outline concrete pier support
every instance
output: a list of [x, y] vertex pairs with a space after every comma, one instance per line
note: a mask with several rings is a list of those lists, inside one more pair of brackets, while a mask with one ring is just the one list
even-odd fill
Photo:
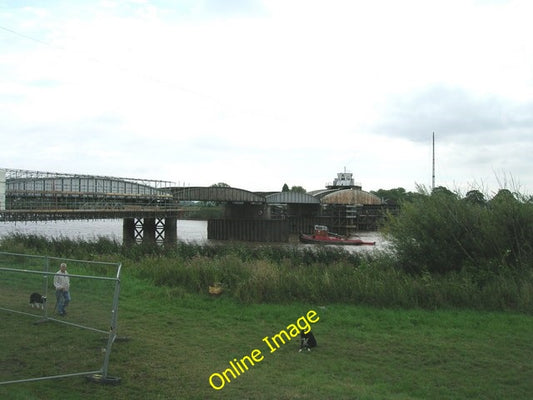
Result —
[[143, 228], [142, 243], [145, 244], [155, 244], [157, 240], [156, 235], [156, 219], [154, 218], [144, 218], [143, 221]]
[[167, 246], [168, 245], [176, 244], [177, 240], [177, 219], [175, 218], [170, 218], [166, 217], [164, 221], [164, 242]]
[[221, 219], [217, 220], [208, 220], [208, 239], [223, 240], [233, 240], [259, 242], [289, 242], [289, 223], [285, 220], [228, 220]]
[[136, 231], [135, 229], [136, 223], [135, 218], [124, 218], [123, 221], [123, 244], [128, 245], [135, 244], [136, 240], [136, 234], [135, 236]]

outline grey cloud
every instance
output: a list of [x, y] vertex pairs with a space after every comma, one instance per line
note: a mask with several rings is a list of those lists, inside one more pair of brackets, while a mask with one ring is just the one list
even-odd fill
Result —
[[496, 143], [503, 141], [514, 140], [518, 141], [530, 137], [533, 130], [533, 102], [517, 104], [497, 96], [479, 97], [460, 89], [440, 86], [428, 89], [417, 93], [394, 98], [385, 105], [382, 114], [382, 121], [372, 127], [373, 132], [388, 136], [397, 136], [404, 137], [416, 142], [427, 142], [432, 132], [436, 132], [441, 140], [446, 140], [462, 142], [474, 142], [481, 138], [488, 139]]

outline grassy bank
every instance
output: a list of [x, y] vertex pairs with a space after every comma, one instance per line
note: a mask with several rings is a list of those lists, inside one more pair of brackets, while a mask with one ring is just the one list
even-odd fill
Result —
[[[131, 340], [116, 342], [111, 358], [110, 374], [122, 378], [119, 386], [102, 386], [77, 377], [48, 381], [0, 386], [0, 399], [78, 399], [87, 398], [110, 399], [274, 399], [461, 399], [472, 398], [495, 399], [527, 399], [533, 391], [533, 350], [530, 343], [533, 332], [531, 317], [522, 314], [466, 311], [435, 311], [388, 309], [320, 302], [296, 302], [289, 304], [243, 304], [232, 299], [187, 293], [177, 288], [157, 287], [134, 276], [135, 265], [126, 262], [123, 275], [119, 319], [119, 333]], [[66, 328], [53, 323], [34, 325], [30, 318], [2, 313], [1, 348], [2, 360], [18, 358], [17, 362], [35, 370], [47, 371], [53, 363], [63, 342], [74, 368], [99, 351], [98, 335], [92, 338], [75, 328]], [[295, 338], [271, 353], [262, 339], [266, 336], [272, 337], [310, 310], [316, 310], [319, 320], [312, 328], [320, 345], [310, 353], [299, 353]], [[254, 349], [261, 349], [264, 359], [216, 392], [209, 384], [209, 376], [228, 367], [229, 361], [249, 354]], [[71, 308], [83, 306], [72, 302]], [[38, 354], [28, 350], [40, 348]]]

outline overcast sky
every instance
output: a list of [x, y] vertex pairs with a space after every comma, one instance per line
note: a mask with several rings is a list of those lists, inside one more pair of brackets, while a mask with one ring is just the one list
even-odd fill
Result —
[[0, 168], [6, 168], [167, 180], [180, 185], [206, 186], [220, 182], [251, 191], [279, 191], [285, 183], [311, 190], [322, 188], [346, 168], [366, 191], [401, 187], [413, 192], [417, 185], [432, 186], [432, 131], [436, 139], [436, 185], [465, 192], [473, 188], [492, 194], [502, 186], [528, 194], [533, 193], [533, 23], [533, 2], [486, 0], [403, 1], [223, 0], [121, 0], [83, 1], [61, 0], [0, 0]]

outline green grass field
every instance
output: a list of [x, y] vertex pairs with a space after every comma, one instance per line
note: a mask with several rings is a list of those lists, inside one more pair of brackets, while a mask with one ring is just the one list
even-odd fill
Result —
[[[118, 386], [106, 386], [75, 377], [0, 386], [0, 399], [34, 399], [242, 399], [530, 399], [533, 392], [533, 321], [530, 315], [479, 311], [382, 309], [353, 305], [292, 303], [288, 305], [262, 304], [243, 305], [231, 299], [189, 294], [179, 288], [156, 287], [133, 276], [126, 268], [122, 278], [119, 317], [119, 336], [130, 339], [115, 342], [111, 356], [109, 374], [122, 378]], [[53, 323], [35, 324], [32, 317], [1, 312], [0, 342], [1, 376], [4, 380], [13, 375], [39, 376], [60, 367], [75, 372], [98, 366], [105, 342], [100, 335]], [[319, 345], [310, 353], [299, 353], [297, 337], [271, 353], [262, 338], [271, 337], [309, 311], [315, 309], [320, 320], [311, 326]], [[264, 358], [218, 391], [209, 385], [209, 375], [226, 370], [229, 362], [249, 354], [259, 348]], [[72, 313], [91, 312], [74, 301], [70, 306]]]

